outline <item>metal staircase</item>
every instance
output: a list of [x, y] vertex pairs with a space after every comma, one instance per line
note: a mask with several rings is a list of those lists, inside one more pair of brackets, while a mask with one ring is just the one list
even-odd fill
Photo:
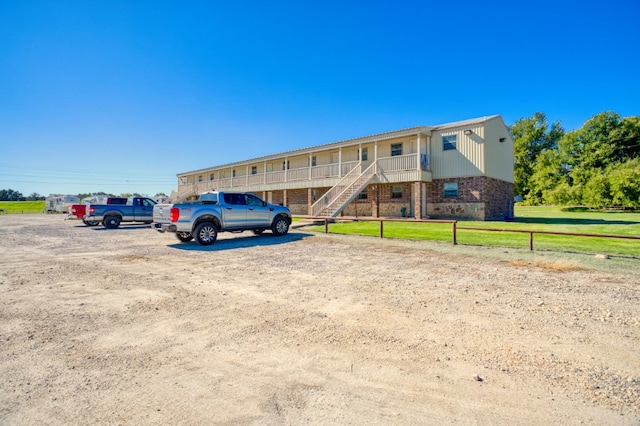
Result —
[[337, 184], [312, 205], [311, 210], [312, 217], [337, 217], [357, 196], [363, 190], [364, 190], [377, 174], [377, 162], [373, 162], [364, 172], [361, 172], [362, 166], [361, 162], [355, 167]]

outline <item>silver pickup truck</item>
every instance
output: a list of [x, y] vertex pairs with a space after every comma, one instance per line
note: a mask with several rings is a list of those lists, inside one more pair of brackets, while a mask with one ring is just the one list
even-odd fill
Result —
[[155, 204], [153, 211], [153, 219], [152, 228], [160, 232], [173, 232], [181, 242], [188, 242], [194, 239], [199, 245], [211, 245], [216, 241], [218, 232], [233, 232], [252, 231], [256, 234], [260, 234], [269, 228], [275, 236], [287, 235], [292, 219], [291, 212], [287, 207], [267, 203], [254, 194], [239, 192], [215, 192], [202, 193], [198, 201], [179, 204]]

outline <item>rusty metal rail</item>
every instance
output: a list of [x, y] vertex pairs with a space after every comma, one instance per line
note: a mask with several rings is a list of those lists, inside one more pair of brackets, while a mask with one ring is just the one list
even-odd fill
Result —
[[464, 230], [494, 232], [524, 233], [529, 235], [529, 249], [533, 251], [534, 234], [547, 235], [574, 236], [580, 237], [603, 238], [621, 239], [640, 240], [640, 236], [615, 235], [601, 234], [579, 233], [548, 231], [540, 231], [513, 229], [507, 229], [485, 228], [458, 226], [458, 220], [413, 219], [374, 218], [350, 217], [331, 218], [321, 217], [307, 217], [307, 219], [324, 222], [325, 229], [325, 233], [329, 233], [329, 223], [340, 221], [368, 221], [380, 223], [380, 238], [384, 238], [384, 222], [400, 222], [423, 223], [448, 223], [452, 224], [452, 241], [453, 245], [457, 245], [457, 240], [458, 230]]

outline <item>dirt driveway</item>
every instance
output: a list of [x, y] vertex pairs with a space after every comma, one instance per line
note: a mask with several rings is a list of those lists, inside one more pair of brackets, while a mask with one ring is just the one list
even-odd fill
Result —
[[[124, 226], [118, 230], [91, 228], [55, 215], [4, 215], [0, 219], [0, 425], [56, 424], [386, 425], [395, 424], [549, 424], [640, 425], [640, 276], [638, 259], [554, 258], [551, 254], [317, 234], [298, 229], [283, 237], [225, 234], [211, 247], [180, 243], [171, 235], [155, 233], [147, 226]], [[599, 262], [617, 273], [591, 268]]]

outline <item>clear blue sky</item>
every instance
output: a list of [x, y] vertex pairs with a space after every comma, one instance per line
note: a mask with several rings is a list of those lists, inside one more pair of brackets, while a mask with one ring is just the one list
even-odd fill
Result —
[[0, 189], [13, 189], [24, 194], [107, 192], [169, 193], [177, 186], [177, 173], [290, 150], [420, 125], [431, 125], [501, 113], [507, 125], [542, 110], [552, 122], [560, 120], [566, 130], [576, 130], [591, 116], [610, 109], [624, 116], [640, 115], [640, 0], [501, 2], [469, 1], [267, 1], [61, 1], [0, 0]]

